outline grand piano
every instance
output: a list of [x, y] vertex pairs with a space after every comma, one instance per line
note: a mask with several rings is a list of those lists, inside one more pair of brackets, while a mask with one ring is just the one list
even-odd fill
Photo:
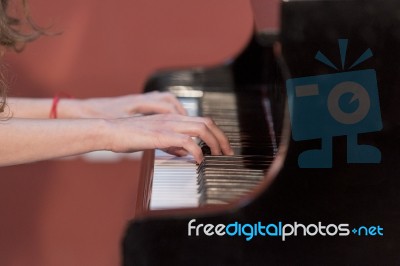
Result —
[[[286, 0], [281, 3], [281, 25], [279, 33], [256, 30], [248, 46], [233, 62], [213, 68], [182, 69], [157, 73], [148, 83], [146, 89], [172, 91], [189, 106], [194, 106], [194, 114], [212, 116], [233, 140], [236, 156], [209, 156], [206, 146], [200, 141], [205, 153], [205, 161], [197, 167], [189, 157], [180, 161], [159, 152], [147, 152], [136, 209], [139, 215], [128, 224], [123, 241], [123, 265], [361, 265], [398, 265], [400, 261], [400, 151], [400, 120], [398, 114], [400, 98], [400, 4], [397, 0]], [[176, 188], [179, 183], [187, 181], [189, 175], [193, 177], [189, 187], [194, 194], [185, 198], [187, 192], [175, 191], [155, 203], [156, 192], [163, 186]], [[159, 181], [159, 175], [168, 177]], [[173, 184], [165, 184], [170, 179]]]

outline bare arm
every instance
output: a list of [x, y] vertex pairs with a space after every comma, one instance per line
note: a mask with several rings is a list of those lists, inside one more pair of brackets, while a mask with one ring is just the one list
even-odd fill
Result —
[[[152, 92], [144, 94], [134, 94], [116, 97], [109, 97], [84, 99], [62, 98], [59, 102], [57, 108], [58, 118], [106, 118], [125, 117], [140, 113], [164, 113], [187, 114], [175, 96], [169, 93]], [[10, 97], [7, 101], [11, 112], [11, 116], [21, 118], [48, 118], [52, 104], [53, 99], [49, 98], [16, 98]]]
[[48, 98], [48, 99], [24, 98], [17, 98], [9, 97], [7, 100], [8, 109], [6, 108], [6, 112], [0, 115], [4, 117], [8, 117], [29, 118], [48, 118], [50, 111], [52, 103], [52, 99]]
[[106, 147], [103, 143], [105, 124], [102, 120], [98, 119], [53, 120], [47, 119], [29, 119], [11, 118], [11, 119], [0, 121], [0, 164], [1, 166], [25, 163], [78, 154], [103, 149]]
[[190, 137], [201, 137], [210, 147], [213, 155], [228, 154], [232, 156], [233, 152], [225, 135], [210, 119], [172, 114], [113, 119], [30, 119], [12, 118], [0, 121], [0, 166], [19, 164], [84, 153], [97, 150], [108, 150], [116, 152], [131, 152], [157, 148], [166, 149], [177, 155], [192, 154], [197, 162], [202, 162], [203, 156], [200, 148]]

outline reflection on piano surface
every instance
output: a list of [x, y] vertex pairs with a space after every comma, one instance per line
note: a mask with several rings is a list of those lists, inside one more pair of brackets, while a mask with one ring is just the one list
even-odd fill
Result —
[[[136, 211], [140, 214], [129, 225], [124, 238], [123, 265], [282, 265], [305, 264], [309, 265], [368, 264], [400, 264], [399, 226], [400, 216], [400, 184], [399, 151], [400, 121], [396, 115], [400, 96], [400, 68], [396, 67], [400, 60], [400, 3], [396, 0], [377, 1], [371, 0], [289, 0], [282, 3], [280, 36], [257, 31], [249, 45], [232, 64], [206, 69], [194, 69], [159, 72], [149, 82], [146, 89], [171, 90], [186, 103], [199, 109], [192, 114], [212, 117], [227, 133], [235, 148], [236, 156], [206, 156], [203, 164], [196, 166], [189, 157], [180, 159], [160, 153], [147, 152]], [[286, 97], [284, 83], [286, 79], [331, 73], [333, 71], [313, 59], [317, 51], [323, 48], [328, 58], [338, 58], [337, 39], [350, 39], [348, 57], [351, 62], [370, 47], [375, 56], [356, 69], [376, 69], [383, 125], [383, 131], [359, 134], [359, 143], [373, 145], [382, 152], [381, 164], [348, 164], [346, 160], [346, 136], [333, 137], [333, 167], [328, 169], [299, 168], [297, 158], [304, 150], [321, 147], [320, 140], [294, 142], [290, 137], [289, 119], [286, 115]], [[242, 236], [188, 235], [188, 222], [196, 218], [196, 224], [227, 224], [236, 222], [244, 224], [270, 223], [335, 224], [347, 223], [350, 227], [378, 225], [384, 229], [384, 236], [307, 236], [300, 235], [283, 241], [278, 237], [257, 236], [248, 241]], [[188, 191], [172, 190], [179, 187], [184, 187]]]

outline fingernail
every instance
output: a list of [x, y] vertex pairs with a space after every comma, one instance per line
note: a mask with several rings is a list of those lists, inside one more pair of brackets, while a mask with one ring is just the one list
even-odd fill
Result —
[[204, 159], [203, 155], [201, 158], [200, 157], [198, 161], [197, 159], [197, 164], [201, 164]]

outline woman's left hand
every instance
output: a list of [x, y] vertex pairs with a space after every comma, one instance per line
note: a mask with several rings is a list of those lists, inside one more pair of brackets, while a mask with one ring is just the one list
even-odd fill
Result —
[[80, 108], [80, 116], [83, 118], [113, 118], [128, 117], [137, 114], [178, 114], [185, 115], [187, 114], [181, 103], [179, 101], [172, 93], [166, 92], [159, 92], [155, 91], [155, 92], [140, 94], [135, 94], [123, 96], [102, 98], [91, 98], [81, 101]]

